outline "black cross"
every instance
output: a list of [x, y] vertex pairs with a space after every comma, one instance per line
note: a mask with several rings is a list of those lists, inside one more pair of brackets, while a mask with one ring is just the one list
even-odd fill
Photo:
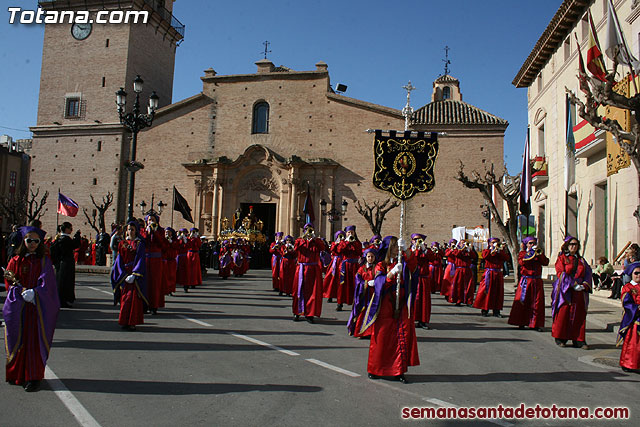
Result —
[[271, 43], [268, 41], [266, 41], [262, 44], [265, 46], [264, 53], [264, 59], [267, 59], [267, 54], [273, 52], [267, 48]]

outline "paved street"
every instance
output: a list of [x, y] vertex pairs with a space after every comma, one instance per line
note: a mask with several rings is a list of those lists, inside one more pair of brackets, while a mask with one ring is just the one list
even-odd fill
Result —
[[[156, 316], [148, 316], [136, 332], [122, 331], [117, 324], [117, 307], [113, 306], [106, 275], [78, 274], [76, 308], [61, 310], [48, 368], [47, 379], [39, 393], [26, 393], [19, 387], [0, 382], [0, 425], [13, 426], [233, 425], [400, 425], [402, 407], [527, 405], [590, 406], [629, 406], [632, 420], [640, 413], [639, 391], [640, 375], [623, 373], [617, 366], [619, 350], [614, 347], [615, 335], [604, 328], [619, 321], [620, 307], [602, 298], [593, 298], [589, 308], [587, 339], [593, 350], [556, 347], [550, 334], [550, 318], [544, 333], [510, 327], [505, 319], [482, 318], [477, 309], [450, 306], [439, 296], [434, 296], [433, 330], [417, 330], [421, 365], [410, 369], [407, 375], [412, 384], [366, 379], [366, 366], [369, 341], [348, 337], [345, 326], [349, 311], [335, 312], [335, 304], [324, 304], [323, 317], [315, 324], [292, 322], [290, 299], [271, 292], [270, 271], [250, 271], [246, 277], [223, 281], [210, 274], [202, 287], [187, 294], [182, 291], [167, 298], [167, 307]], [[537, 420], [533, 421], [497, 420], [480, 425], [565, 425], [570, 424], [601, 425], [597, 420], [577, 421]], [[513, 297], [512, 284], [507, 283], [504, 314], [508, 315]], [[456, 425], [452, 420], [427, 421], [436, 425]]]

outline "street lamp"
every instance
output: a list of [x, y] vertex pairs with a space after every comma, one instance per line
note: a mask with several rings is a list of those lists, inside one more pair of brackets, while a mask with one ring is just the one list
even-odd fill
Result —
[[[143, 89], [143, 80], [138, 74], [133, 82], [133, 89], [136, 95], [132, 112], [125, 112], [126, 100], [127, 94], [122, 87], [116, 92], [116, 102], [120, 123], [126, 127], [132, 134], [130, 153], [130, 160], [124, 165], [129, 172], [129, 195], [128, 202], [127, 221], [133, 220], [133, 209], [135, 178], [135, 173], [144, 167], [142, 163], [136, 161], [137, 134], [141, 130], [152, 125], [153, 119], [159, 103], [159, 98], [155, 91], [151, 94], [146, 114], [141, 113], [140, 108], [140, 94]], [[144, 211], [142, 203], [140, 205]]]
[[155, 205], [157, 208], [157, 210], [154, 209], [154, 200], [155, 196], [152, 192], [152, 197], [149, 210], [146, 210], [147, 204], [143, 199], [139, 204], [143, 217], [150, 214], [154, 214], [159, 217], [162, 213], [163, 209], [168, 205], [162, 202], [163, 201], [158, 201]]
[[321, 213], [323, 216], [327, 216], [331, 226], [331, 236], [328, 238], [332, 239], [334, 234], [334, 223], [338, 221], [342, 216], [346, 215], [348, 203], [346, 200], [343, 200], [340, 206], [339, 212], [335, 207], [335, 196], [333, 196], [331, 204], [332, 208], [327, 211], [327, 202], [323, 199], [320, 200]]

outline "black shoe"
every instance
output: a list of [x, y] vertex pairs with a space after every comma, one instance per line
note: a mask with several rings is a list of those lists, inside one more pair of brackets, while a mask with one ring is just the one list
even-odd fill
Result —
[[521, 325], [517, 327], [521, 330], [524, 330], [525, 328], [525, 326]]
[[459, 307], [463, 304], [460, 303], [456, 303], [455, 306]]
[[129, 325], [128, 328], [131, 331], [136, 331], [136, 326], [134, 325]]
[[555, 344], [561, 347], [566, 347], [566, 344], [567, 340], [563, 340], [555, 338]]
[[343, 304], [338, 304], [336, 308], [336, 311], [342, 311]]
[[[373, 379], [373, 380], [381, 378], [379, 376], [369, 373], [367, 375], [369, 379]], [[622, 368], [625, 369], [627, 368]]]
[[429, 325], [427, 323], [421, 322], [422, 323], [421, 326], [423, 329], [429, 330], [431, 329]]
[[284, 293], [280, 291], [278, 295], [279, 296], [283, 296], [284, 294]]
[[396, 377], [401, 383], [406, 384], [410, 383], [409, 382], [405, 377], [404, 375], [399, 375]]
[[316, 323], [314, 321], [314, 317], [312, 316], [305, 316], [307, 322], [312, 324]]
[[466, 304], [467, 307], [473, 307], [473, 305], [471, 304]]
[[481, 310], [481, 316], [484, 317], [488, 317], [489, 315], [488, 310]]
[[195, 289], [195, 286], [190, 286], [191, 289]]
[[333, 298], [329, 298], [327, 301], [328, 303], [332, 303], [333, 302]]
[[183, 288], [186, 294], [187, 293], [188, 293], [189, 286], [188, 288], [188, 286], [184, 286]]
[[72, 308], [72, 307], [69, 303], [63, 302], [61, 302], [60, 307], [63, 308]]
[[295, 322], [301, 321], [300, 320], [300, 316], [298, 315], [294, 315], [293, 320]]
[[152, 315], [157, 315], [157, 308], [152, 308], [151, 311]]
[[500, 318], [504, 318], [504, 316], [499, 312], [501, 311], [494, 311], [493, 314], [494, 317]]
[[575, 348], [581, 348], [587, 350], [589, 349], [589, 347], [585, 341], [572, 341], [572, 346]]
[[539, 332], [544, 332], [544, 329], [541, 327], [535, 328], [535, 330]]
[[27, 392], [34, 392], [38, 390], [40, 385], [40, 381], [27, 381], [24, 386], [24, 390]]

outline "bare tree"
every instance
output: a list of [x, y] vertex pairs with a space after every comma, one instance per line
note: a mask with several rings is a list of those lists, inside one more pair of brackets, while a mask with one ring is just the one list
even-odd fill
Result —
[[107, 195], [102, 197], [102, 203], [100, 204], [97, 203], [92, 195], [90, 196], [92, 202], [96, 209], [93, 211], [90, 217], [86, 208], [83, 209], [83, 212], [89, 224], [98, 234], [105, 232], [105, 214], [108, 209], [113, 203], [113, 193], [107, 191]]
[[374, 235], [380, 235], [382, 224], [387, 213], [400, 205], [399, 201], [389, 198], [381, 203], [379, 201], [375, 200], [371, 206], [362, 198], [363, 207], [359, 200], [356, 200], [356, 209], [366, 220], [370, 228]]
[[40, 192], [40, 188], [38, 188], [35, 193], [31, 189], [29, 198], [26, 204], [26, 215], [28, 222], [35, 220], [39, 220], [44, 215], [45, 211], [44, 207], [46, 203], [49, 193], [48, 191], [45, 191], [41, 198], [38, 198]]
[[25, 194], [9, 196], [4, 196], [0, 197], [0, 213], [12, 224], [26, 224], [34, 220], [38, 220], [43, 216], [45, 211], [44, 207], [48, 198], [49, 192], [45, 191], [43, 195], [38, 198], [40, 191], [39, 187], [36, 191], [30, 190], [29, 195]]
[[[455, 178], [463, 184], [467, 188], [479, 190], [486, 202], [491, 212], [492, 217], [509, 249], [513, 266], [515, 270], [518, 265], [518, 254], [520, 250], [518, 238], [518, 205], [520, 194], [520, 174], [513, 176], [508, 175], [506, 168], [500, 173], [496, 172], [493, 163], [485, 170], [483, 175], [474, 170], [469, 177], [465, 172], [465, 167], [462, 161], [460, 161], [460, 167]], [[492, 189], [495, 189], [501, 199], [505, 201], [508, 211], [509, 218], [503, 219], [502, 210], [497, 207], [492, 196]], [[517, 283], [517, 275], [514, 274], [514, 279]]]
[[[571, 102], [577, 106], [579, 115], [595, 128], [609, 132], [613, 135], [613, 139], [629, 157], [636, 170], [636, 173], [640, 179], [640, 129], [638, 121], [640, 117], [640, 94], [628, 97], [615, 91], [618, 64], [616, 52], [612, 71], [606, 75], [606, 81], [602, 81], [596, 78], [589, 76], [580, 69], [578, 76], [581, 90], [585, 93], [585, 101], [580, 100], [572, 91], [565, 87]], [[630, 121], [630, 130], [626, 130], [617, 120], [605, 117], [597, 111], [600, 106], [609, 106], [629, 111], [633, 117]], [[640, 204], [633, 213], [640, 228]], [[637, 192], [640, 196], [640, 186]]]

